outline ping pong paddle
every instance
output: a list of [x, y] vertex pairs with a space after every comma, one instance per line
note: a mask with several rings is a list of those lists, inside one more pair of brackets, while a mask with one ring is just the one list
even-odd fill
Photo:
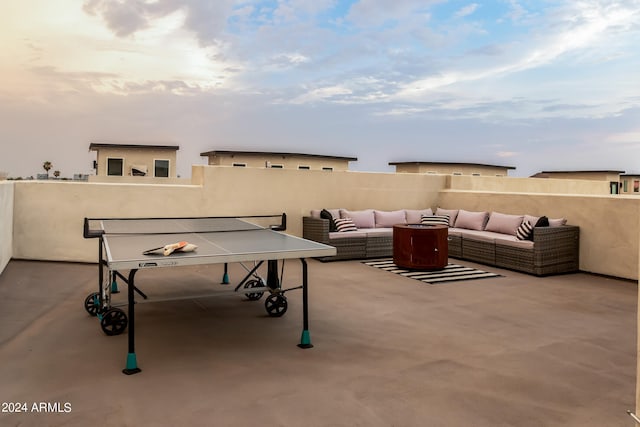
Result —
[[189, 243], [185, 241], [175, 243], [143, 251], [143, 255], [149, 255], [155, 252], [162, 250], [164, 255], [167, 256], [174, 252], [191, 252], [197, 250], [197, 245]]
[[177, 243], [169, 244], [164, 246], [164, 250], [163, 252], [164, 256], [168, 256], [169, 255], [175, 251], [180, 249], [184, 247], [188, 244], [186, 241], [182, 241]]
[[184, 247], [188, 244], [186, 241], [181, 241], [183, 242], [178, 242], [147, 250], [146, 249], [143, 253], [144, 255], [148, 255], [154, 252], [162, 250], [164, 255], [167, 256], [174, 252], [175, 251], [180, 249]]
[[149, 255], [153, 253], [162, 249], [164, 249], [164, 246], [160, 247], [159, 247], [143, 251], [143, 255]]

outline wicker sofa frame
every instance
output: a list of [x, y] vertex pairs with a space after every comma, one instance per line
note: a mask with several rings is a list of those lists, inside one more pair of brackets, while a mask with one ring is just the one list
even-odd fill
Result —
[[[504, 243], [499, 240], [479, 239], [472, 234], [466, 235], [464, 230], [457, 229], [457, 233], [453, 234], [450, 232], [448, 245], [450, 257], [527, 273], [540, 276], [574, 272], [579, 271], [579, 226], [563, 225], [555, 227], [535, 227], [533, 233], [533, 244], [527, 247], [521, 247]], [[338, 239], [330, 239], [329, 230], [329, 220], [305, 215], [303, 219], [303, 237], [333, 246], [337, 248], [337, 256], [320, 259], [324, 261], [371, 258], [393, 256], [393, 239], [390, 235], [342, 237]]]

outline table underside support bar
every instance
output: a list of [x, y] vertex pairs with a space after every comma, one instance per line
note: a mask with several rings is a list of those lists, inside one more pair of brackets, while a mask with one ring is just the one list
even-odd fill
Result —
[[305, 259], [301, 257], [303, 281], [302, 288], [303, 310], [303, 329], [301, 337], [301, 341], [297, 346], [304, 349], [312, 348], [312, 347], [309, 329], [308, 302], [308, 272], [307, 263]]
[[133, 269], [129, 272], [129, 276], [127, 281], [128, 295], [128, 352], [127, 356], [126, 367], [123, 371], [124, 374], [129, 375], [135, 374], [142, 371], [137, 365], [137, 360], [135, 352], [135, 285], [134, 280], [137, 269]]

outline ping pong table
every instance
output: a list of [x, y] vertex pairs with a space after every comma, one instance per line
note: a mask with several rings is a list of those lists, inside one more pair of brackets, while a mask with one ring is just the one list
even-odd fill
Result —
[[[224, 294], [219, 291], [203, 295], [189, 295], [153, 300], [135, 285], [135, 279], [137, 271], [155, 268], [189, 266], [208, 264], [224, 264], [224, 272], [221, 285], [229, 284], [227, 269], [228, 263], [240, 263], [248, 273], [233, 289], [226, 288], [231, 292], [244, 294], [250, 300], [258, 300], [266, 293], [265, 309], [270, 316], [279, 317], [285, 313], [288, 306], [285, 292], [302, 288], [303, 317], [303, 328], [299, 348], [312, 348], [309, 330], [308, 313], [308, 276], [306, 258], [336, 255], [336, 249], [330, 246], [286, 234], [286, 214], [277, 215], [267, 215], [232, 217], [138, 218], [84, 218], [84, 238], [98, 238], [98, 292], [91, 293], [85, 300], [85, 309], [92, 316], [98, 317], [103, 331], [108, 335], [118, 335], [127, 330], [128, 338], [128, 349], [126, 365], [122, 372], [129, 375], [140, 372], [135, 351], [135, 307], [138, 303], [214, 296]], [[287, 259], [300, 259], [302, 266], [302, 284], [288, 289], [283, 288], [278, 272], [278, 262]], [[183, 240], [197, 246], [196, 251], [186, 252], [176, 251], [168, 255], [150, 249], [161, 249], [166, 245]], [[127, 312], [112, 303], [113, 294], [118, 293], [117, 278], [127, 285]], [[281, 224], [268, 226], [258, 225], [261, 220], [280, 216]], [[267, 280], [258, 275], [258, 269], [267, 261]], [[253, 268], [245, 267], [244, 262], [253, 262]], [[128, 270], [128, 275], [122, 274], [122, 270]], [[136, 301], [136, 294], [143, 299]]]

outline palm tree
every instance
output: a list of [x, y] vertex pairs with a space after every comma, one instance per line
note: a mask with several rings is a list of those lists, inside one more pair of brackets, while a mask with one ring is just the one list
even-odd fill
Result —
[[54, 176], [55, 178], [59, 178], [60, 174], [60, 172], [61, 171], [58, 170], [54, 171]]
[[52, 163], [49, 161], [45, 161], [43, 164], [43, 168], [46, 172], [48, 178], [49, 171], [52, 167]]

